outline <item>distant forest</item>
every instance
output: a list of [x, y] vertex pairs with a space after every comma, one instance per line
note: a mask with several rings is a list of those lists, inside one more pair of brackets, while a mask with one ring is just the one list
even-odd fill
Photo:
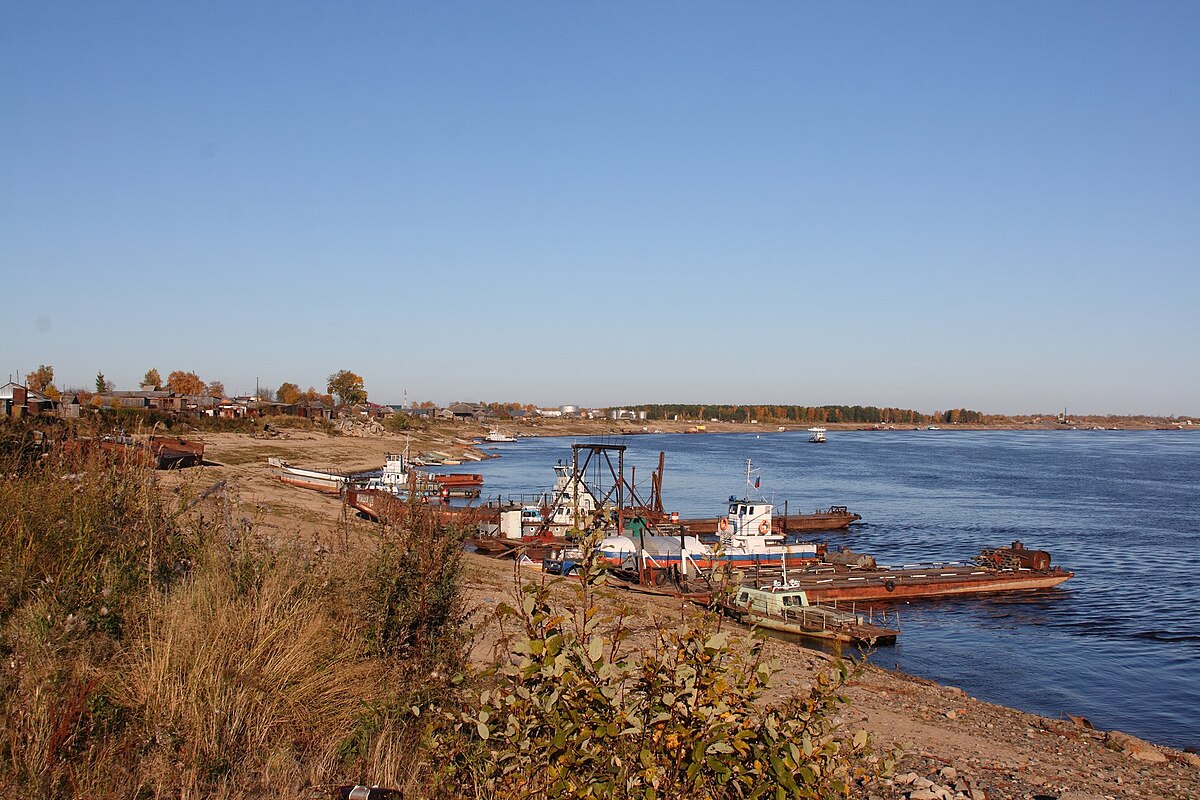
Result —
[[835, 405], [814, 407], [786, 405], [725, 405], [663, 404], [642, 406], [647, 412], [648, 419], [665, 420], [676, 418], [703, 422], [714, 418], [723, 421], [742, 421], [757, 420], [761, 423], [851, 423], [874, 424], [927, 424], [935, 422], [954, 423], [982, 423], [986, 418], [981, 412], [964, 409], [957, 409], [929, 414], [907, 409]]

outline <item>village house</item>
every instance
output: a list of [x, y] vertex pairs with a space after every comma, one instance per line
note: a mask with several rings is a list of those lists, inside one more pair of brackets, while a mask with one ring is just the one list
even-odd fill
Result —
[[457, 402], [449, 405], [446, 409], [453, 418], [460, 421], [482, 421], [487, 419], [492, 416], [492, 412], [486, 407], [481, 404], [476, 404]]
[[52, 413], [56, 410], [57, 404], [55, 400], [42, 393], [29, 389], [24, 385], [11, 381], [0, 387], [0, 401], [3, 405], [3, 416], [7, 418], [30, 416]]
[[97, 394], [93, 396], [93, 404], [106, 407], [171, 411], [180, 410], [182, 397], [175, 396], [172, 392], [165, 390], [144, 389], [125, 391], [110, 391]]
[[431, 420], [438, 417], [438, 409], [434, 407], [402, 407], [392, 406], [393, 410], [397, 413], [412, 417]]

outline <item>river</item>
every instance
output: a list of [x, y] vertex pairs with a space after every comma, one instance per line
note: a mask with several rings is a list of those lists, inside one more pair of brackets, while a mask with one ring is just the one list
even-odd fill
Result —
[[[745, 491], [745, 460], [751, 458], [765, 498], [796, 513], [840, 503], [864, 518], [848, 531], [813, 535], [812, 539], [872, 554], [883, 564], [970, 559], [985, 547], [1006, 546], [1017, 538], [1077, 574], [1068, 583], [1047, 592], [909, 603], [899, 606], [903, 633], [896, 647], [880, 648], [871, 655], [873, 663], [961, 688], [977, 698], [1052, 717], [1067, 713], [1088, 717], [1098, 728], [1122, 730], [1154, 742], [1180, 748], [1200, 746], [1200, 436], [1180, 431], [829, 431], [826, 445], [808, 444], [806, 432], [632, 436], [578, 441], [626, 445], [627, 476], [635, 466], [638, 491], [645, 498], [660, 450], [666, 452], [665, 509], [687, 516], [719, 516], [729, 495]], [[554, 462], [571, 458], [570, 438], [530, 439], [494, 446], [500, 457], [471, 467], [485, 475], [485, 494], [493, 496], [549, 490]]]

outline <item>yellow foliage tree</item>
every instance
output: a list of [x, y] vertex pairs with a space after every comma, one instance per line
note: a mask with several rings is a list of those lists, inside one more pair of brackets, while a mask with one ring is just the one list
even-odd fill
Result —
[[289, 382], [283, 382], [276, 391], [276, 398], [278, 402], [291, 405], [296, 403], [303, 399], [303, 393], [297, 384]]
[[346, 405], [352, 405], [365, 402], [367, 398], [367, 393], [365, 389], [362, 377], [348, 370], [341, 370], [329, 376], [327, 384], [327, 391], [337, 396], [339, 403]]
[[167, 383], [168, 388], [176, 394], [189, 395], [200, 395], [205, 392], [206, 386], [203, 380], [195, 372], [185, 372], [177, 370], [170, 373]]
[[52, 384], [54, 376], [54, 370], [52, 366], [48, 365], [39, 365], [38, 369], [26, 375], [26, 384], [28, 389], [38, 392], [43, 392], [46, 388]]

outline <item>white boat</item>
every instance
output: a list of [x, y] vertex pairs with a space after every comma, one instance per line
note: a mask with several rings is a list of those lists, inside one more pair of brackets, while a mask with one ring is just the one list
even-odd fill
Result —
[[512, 442], [516, 441], [516, 437], [510, 434], [504, 433], [498, 429], [491, 429], [488, 434], [484, 437], [484, 441], [493, 443], [500, 442]]
[[731, 567], [771, 566], [780, 567], [790, 562], [815, 561], [817, 557], [817, 544], [804, 542], [786, 543], [784, 536], [772, 533], [772, 519], [773, 505], [761, 496], [751, 499], [751, 489], [757, 490], [757, 480], [751, 481], [752, 471], [749, 459], [746, 467], [747, 489], [742, 498], [729, 497], [728, 515], [719, 519], [717, 542], [710, 544], [692, 535], [655, 536], [634, 529], [627, 535], [609, 536], [600, 544], [601, 557], [611, 564], [629, 567], [636, 559], [640, 549], [647, 562], [656, 567], [679, 565], [679, 569], [685, 574], [727, 565]]
[[355, 482], [360, 489], [381, 489], [398, 496], [405, 495], [413, 483], [420, 489], [429, 489], [433, 484], [430, 474], [414, 469], [406, 455], [397, 453], [388, 453], [385, 457], [385, 464], [382, 470], [357, 475]]
[[348, 474], [325, 470], [304, 469], [292, 466], [286, 461], [273, 457], [268, 459], [269, 465], [279, 470], [278, 477], [282, 482], [299, 487], [332, 494], [340, 494], [345, 487], [349, 479]]
[[825, 438], [826, 429], [822, 427], [812, 427], [807, 430], [810, 434], [807, 442], [814, 443], [826, 443], [826, 436]]

